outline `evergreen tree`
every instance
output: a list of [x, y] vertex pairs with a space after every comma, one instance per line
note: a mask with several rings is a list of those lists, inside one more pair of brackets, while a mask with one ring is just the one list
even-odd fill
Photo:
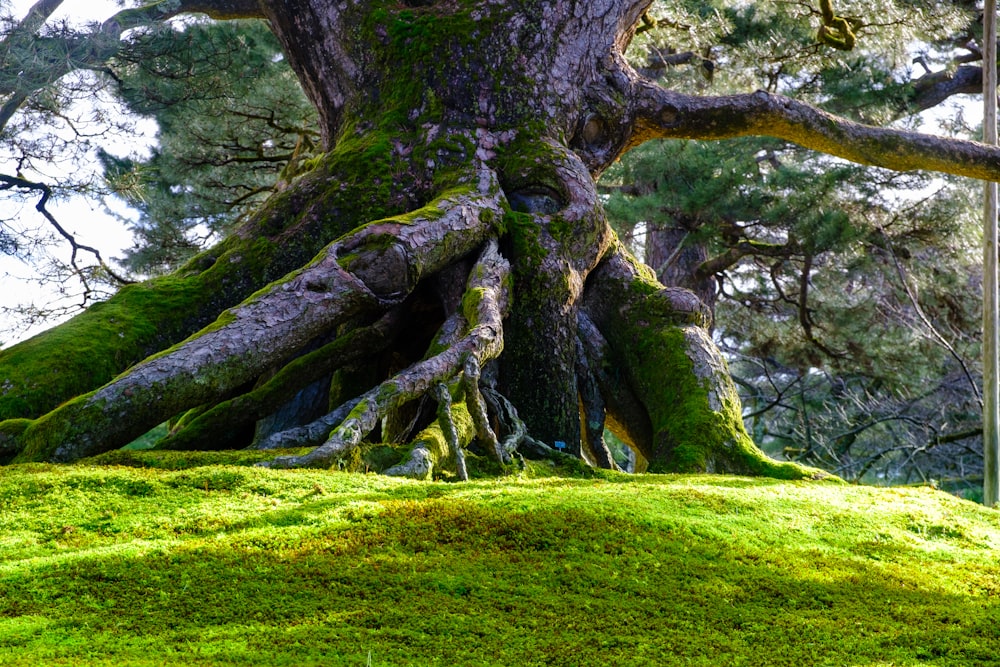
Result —
[[278, 188], [287, 185], [318, 148], [319, 134], [316, 116], [287, 63], [273, 34], [259, 21], [216, 22], [197, 21], [165, 26], [138, 34], [110, 64], [120, 95], [131, 112], [154, 119], [159, 129], [157, 145], [149, 159], [118, 158], [105, 152], [100, 155], [108, 182], [141, 216], [131, 225], [137, 242], [126, 254], [125, 263], [132, 270], [149, 275], [174, 269], [196, 252], [219, 240]]
[[[775, 450], [854, 478], [901, 480], [974, 474], [981, 457], [972, 448], [978, 434], [978, 291], [978, 206], [967, 182], [848, 165], [780, 141], [750, 138], [718, 143], [651, 143], [631, 152], [605, 179], [611, 216], [626, 233], [639, 221], [646, 259], [663, 282], [693, 289], [714, 309], [717, 337], [733, 357], [754, 435]], [[784, 3], [721, 3], [691, 3], [681, 15], [673, 4], [658, 8], [667, 18], [645, 36], [645, 69], [680, 88], [718, 92], [757, 88], [789, 94], [866, 122], [914, 124], [913, 114], [980, 86], [980, 68], [974, 65], [975, 6], [961, 3], [925, 7], [889, 2], [863, 6], [838, 3], [857, 38], [851, 51], [834, 49], [816, 39], [819, 9]], [[945, 131], [964, 130], [959, 111], [937, 115]]]

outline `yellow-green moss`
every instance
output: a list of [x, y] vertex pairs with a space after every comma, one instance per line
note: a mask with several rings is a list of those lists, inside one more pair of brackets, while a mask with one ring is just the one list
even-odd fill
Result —
[[[420, 448], [426, 450], [433, 465], [428, 475], [439, 475], [455, 463], [453, 454], [439, 423], [435, 421], [416, 436], [412, 442], [412, 449]], [[451, 412], [459, 442], [459, 446], [464, 447], [468, 446], [475, 437], [475, 426], [464, 402], [458, 402], [451, 405]]]
[[[619, 289], [608, 283], [609, 291], [602, 297], [628, 306], [616, 310], [616, 318], [604, 323], [604, 330], [616, 355], [610, 362], [625, 371], [633, 390], [646, 409], [651, 421], [653, 436], [649, 451], [641, 452], [649, 461], [649, 472], [724, 472], [792, 479], [826, 477], [822, 472], [793, 463], [773, 461], [757, 448], [744, 428], [739, 398], [721, 356], [713, 349], [708, 335], [690, 322], [690, 313], [674, 313], [651, 271], [638, 266], [638, 275], [625, 287]], [[692, 355], [704, 355], [700, 367], [696, 368]], [[693, 346], [705, 346], [704, 350], [696, 353]]]
[[625, 353], [636, 391], [645, 404], [653, 426], [653, 441], [648, 471], [652, 473], [673, 472], [722, 472], [757, 475], [788, 479], [823, 476], [819, 471], [788, 462], [778, 462], [769, 458], [754, 444], [744, 428], [739, 399], [733, 387], [719, 377], [700, 377], [690, 356], [691, 342], [685, 327], [666, 325], [654, 313], [638, 312], [629, 317], [633, 341]]

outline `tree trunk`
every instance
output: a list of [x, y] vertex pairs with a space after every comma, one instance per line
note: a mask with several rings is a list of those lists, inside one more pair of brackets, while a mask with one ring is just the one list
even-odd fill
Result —
[[702, 275], [699, 270], [709, 258], [708, 248], [701, 242], [692, 238], [690, 230], [668, 219], [648, 224], [646, 232], [645, 249], [645, 262], [653, 268], [659, 281], [667, 286], [684, 288], [693, 291], [708, 308], [710, 312], [714, 313], [718, 295], [718, 286], [716, 277], [712, 275]]
[[[342, 367], [332, 412], [307, 425], [262, 437], [256, 445], [317, 444], [311, 455], [276, 459], [274, 466], [332, 465], [351, 457], [364, 440], [398, 433], [410, 438], [437, 418], [449, 447], [420, 445], [393, 471], [426, 476], [431, 468], [463, 459], [457, 448], [473, 431], [480, 446], [505, 464], [518, 440], [544, 443], [612, 466], [602, 435], [606, 424], [659, 471], [721, 471], [803, 477], [816, 471], [768, 461], [747, 437], [725, 363], [707, 335], [708, 312], [693, 292], [664, 288], [618, 244], [602, 210], [593, 180], [629, 147], [654, 136], [709, 137], [771, 131], [857, 159], [910, 169], [920, 158], [957, 173], [995, 178], [998, 153], [940, 139], [931, 144], [902, 133], [860, 128], [774, 96], [758, 95], [703, 100], [665, 92], [635, 74], [622, 55], [651, 0], [568, 0], [560, 2], [268, 0], [259, 4], [201, 0], [191, 6], [215, 8], [220, 16], [264, 13], [319, 114], [327, 153], [232, 237], [169, 277], [128, 289], [66, 324], [0, 353], [0, 456], [8, 460], [71, 460], [121, 446], [148, 428], [193, 409], [163, 446], [197, 447], [225, 428], [275, 412], [300, 390]], [[429, 409], [425, 401], [466, 403], [468, 410]]]

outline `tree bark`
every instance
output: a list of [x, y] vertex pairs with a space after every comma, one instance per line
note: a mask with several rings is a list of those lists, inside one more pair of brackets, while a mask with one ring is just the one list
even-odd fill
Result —
[[[793, 477], [815, 476], [816, 471], [770, 461], [749, 441], [724, 361], [707, 333], [708, 311], [693, 292], [664, 288], [614, 239], [593, 180], [628, 147], [659, 136], [717, 138], [754, 133], [773, 134], [844, 157], [895, 168], [929, 168], [987, 178], [1000, 176], [1000, 151], [984, 146], [858, 126], [786, 99], [760, 93], [726, 98], [694, 98], [662, 90], [632, 71], [622, 55], [651, 0], [573, 0], [545, 3], [483, 1], [374, 3], [357, 0], [270, 0], [260, 3], [306, 92], [318, 109], [327, 153], [222, 246], [200, 256], [173, 276], [130, 289], [49, 333], [0, 353], [0, 458], [68, 461], [121, 445], [150, 427], [195, 407], [203, 420], [260, 398], [240, 395], [276, 373], [286, 381], [296, 372], [280, 370], [306, 346], [332, 340], [346, 347], [352, 334], [395, 307], [422, 319], [419, 329], [440, 328], [438, 336], [400, 335], [383, 354], [358, 353], [374, 377], [325, 418], [269, 438], [276, 444], [318, 444], [307, 456], [276, 459], [274, 466], [335, 465], [367, 438], [388, 434], [392, 414], [425, 395], [445, 402], [444, 382], [455, 402], [440, 409], [447, 446], [422, 447], [395, 471], [422, 475], [462, 458], [457, 448], [474, 432], [501, 461], [506, 451], [488, 422], [503, 425], [507, 442], [532, 439], [610, 464], [601, 436], [604, 423], [660, 471], [725, 471]], [[286, 394], [316, 380], [312, 373], [281, 386]], [[159, 303], [173, 293], [184, 293], [183, 306]], [[49, 357], [59, 375], [40, 372]], [[429, 425], [416, 410], [416, 429]]]
[[709, 259], [709, 252], [704, 243], [692, 239], [690, 232], [681, 225], [673, 224], [669, 219], [648, 225], [646, 232], [645, 261], [654, 270], [659, 281], [667, 286], [685, 288], [695, 293], [711, 312], [715, 313], [715, 305], [718, 298], [718, 286], [715, 272], [704, 273], [700, 270]]

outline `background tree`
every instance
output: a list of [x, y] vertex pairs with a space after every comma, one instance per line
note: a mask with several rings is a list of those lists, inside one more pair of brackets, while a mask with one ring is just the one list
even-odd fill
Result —
[[0, 3], [0, 156], [4, 165], [0, 178], [0, 252], [30, 261], [37, 271], [34, 279], [48, 284], [65, 297], [58, 305], [32, 304], [10, 309], [33, 323], [56, 316], [108, 295], [127, 280], [97, 249], [79, 240], [65, 220], [58, 220], [52, 204], [75, 195], [85, 194], [99, 200], [103, 190], [97, 170], [86, 166], [95, 145], [132, 130], [132, 119], [117, 112], [119, 108], [109, 92], [108, 79], [99, 74], [108, 55], [117, 50], [118, 38], [94, 29], [88, 37], [79, 33], [64, 21], [49, 21], [61, 2], [39, 2], [22, 18], [9, 15], [9, 3]]
[[[978, 344], [978, 221], [969, 214], [978, 208], [968, 182], [847, 165], [782, 141], [752, 138], [720, 143], [651, 143], [631, 153], [604, 179], [611, 196], [608, 209], [619, 228], [630, 233], [638, 220], [645, 257], [664, 283], [692, 288], [715, 310], [716, 336], [732, 356], [753, 433], [769, 448], [857, 479], [892, 481], [973, 476], [981, 469]], [[648, 73], [690, 91], [723, 91], [751, 86], [795, 96], [866, 122], [920, 123], [914, 114], [948, 102], [958, 93], [979, 93], [981, 82], [975, 6], [964, 2], [926, 8], [882, 2], [877, 7], [837, 4], [854, 27], [855, 47], [847, 52], [826, 47], [815, 38], [819, 9], [781, 3], [690, 3], [684, 12], [675, 5], [661, 5], [661, 28], [644, 34], [646, 54], [632, 47]], [[965, 135], [961, 106], [935, 113], [942, 130]]]
[[[420, 397], [435, 397], [444, 450], [421, 438], [395, 471], [423, 475], [473, 434], [503, 462], [510, 451], [488, 428], [499, 425], [512, 445], [525, 440], [516, 408], [532, 436], [611, 464], [602, 438], [604, 422], [659, 470], [718, 470], [796, 476], [812, 472], [763, 458], [743, 432], [738, 403], [721, 358], [707, 336], [702, 305], [687, 292], [660, 288], [616, 241], [604, 218], [593, 180], [628, 147], [655, 137], [716, 138], [765, 132], [850, 159], [904, 170], [920, 166], [979, 178], [996, 176], [997, 156], [982, 146], [865, 127], [831, 117], [805, 105], [765, 93], [719, 98], [690, 97], [655, 86], [627, 65], [621, 54], [648, 8], [647, 2], [605, 2], [537, 7], [501, 4], [367, 3], [362, 8], [316, 3], [172, 3], [142, 8], [145, 17], [199, 9], [219, 18], [266, 16], [318, 114], [323, 155], [216, 247], [197, 255], [168, 276], [130, 287], [62, 327], [4, 352], [0, 365], [7, 389], [1, 448], [14, 458], [68, 460], [123, 444], [162, 420], [183, 414], [166, 446], [218, 445], [220, 432], [238, 433], [338, 367], [329, 400], [341, 407], [298, 431], [267, 434], [258, 444], [323, 442], [307, 455], [276, 460], [276, 465], [328, 465], [349, 456], [368, 434], [407, 441], [421, 422]], [[92, 389], [126, 367], [165, 347], [100, 389]], [[376, 377], [348, 369], [357, 362]]]
[[119, 158], [106, 152], [100, 154], [108, 183], [141, 215], [130, 223], [136, 242], [123, 259], [130, 270], [146, 274], [168, 272], [233, 229], [276, 189], [287, 185], [318, 148], [319, 134], [316, 116], [287, 63], [275, 38], [261, 21], [187, 21], [145, 31], [129, 41], [109, 64], [118, 94], [132, 113], [155, 119], [158, 130], [158, 145], [147, 159]]

